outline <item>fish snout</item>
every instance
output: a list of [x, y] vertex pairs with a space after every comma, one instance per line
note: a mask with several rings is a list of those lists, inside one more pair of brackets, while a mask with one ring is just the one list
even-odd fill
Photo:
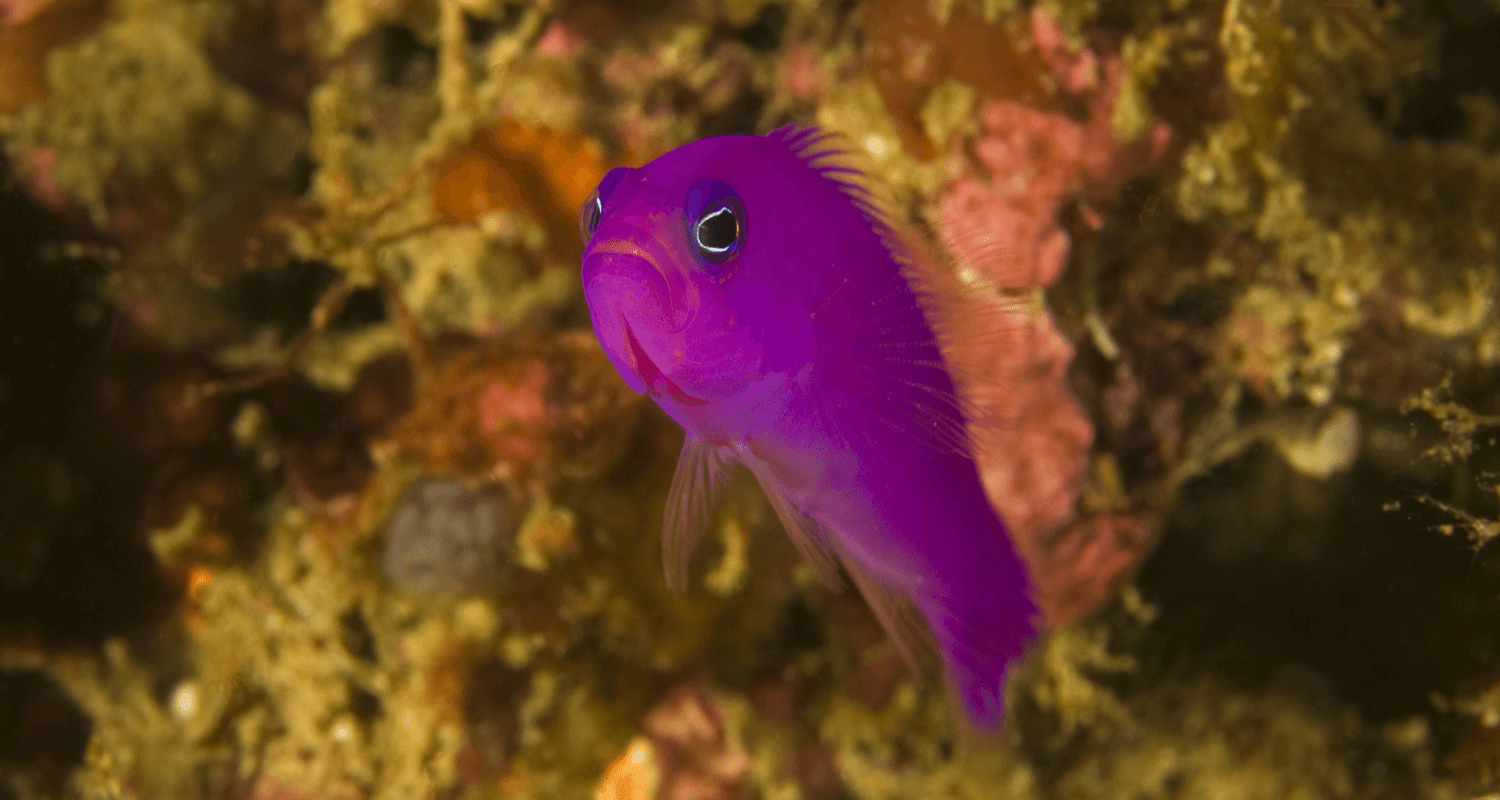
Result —
[[636, 254], [615, 252], [596, 252], [589, 255], [584, 264], [581, 276], [586, 297], [591, 308], [614, 307], [624, 312], [634, 321], [671, 328], [671, 305], [667, 281], [658, 269], [646, 258]]
[[581, 276], [586, 300], [595, 332], [607, 354], [631, 389], [639, 393], [646, 393], [657, 371], [654, 364], [643, 352], [632, 327], [641, 330], [662, 329], [668, 327], [669, 296], [666, 280], [648, 259], [640, 255], [624, 252], [593, 252], [585, 258]]

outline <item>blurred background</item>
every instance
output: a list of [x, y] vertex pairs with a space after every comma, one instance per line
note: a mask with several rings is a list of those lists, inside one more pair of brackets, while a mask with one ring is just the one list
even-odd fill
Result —
[[[0, 798], [807, 800], [982, 798], [1483, 798], [1500, 791], [1500, 368], [1500, 5], [1492, 0], [684, 0], [0, 0]], [[735, 481], [682, 595], [665, 589], [658, 533], [682, 431], [623, 384], [593, 338], [579, 285], [576, 212], [603, 174], [708, 135], [764, 132], [789, 122], [839, 132], [916, 231], [993, 310], [993, 334], [962, 343], [976, 394], [1005, 424], [982, 432], [981, 477], [1031, 567], [1048, 629], [1010, 676], [1008, 725], [997, 740], [974, 740], [956, 722], [937, 675], [912, 674], [854, 590], [830, 591], [801, 563], [752, 479]]]

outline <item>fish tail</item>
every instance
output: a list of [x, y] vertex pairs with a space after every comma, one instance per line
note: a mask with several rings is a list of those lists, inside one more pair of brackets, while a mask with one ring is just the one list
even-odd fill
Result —
[[944, 663], [952, 691], [975, 727], [988, 734], [998, 731], [1006, 714], [1005, 687], [1008, 667], [1020, 659], [1029, 641], [1036, 634], [1035, 607], [1021, 588], [1015, 587], [1012, 596], [986, 598], [984, 603], [934, 602], [920, 603]]

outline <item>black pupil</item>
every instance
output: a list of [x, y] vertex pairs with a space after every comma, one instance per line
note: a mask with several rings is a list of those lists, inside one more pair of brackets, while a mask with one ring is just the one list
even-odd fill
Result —
[[697, 226], [697, 235], [700, 246], [710, 250], [720, 251], [730, 248], [736, 241], [738, 234], [738, 223], [729, 207], [721, 207], [702, 219]]

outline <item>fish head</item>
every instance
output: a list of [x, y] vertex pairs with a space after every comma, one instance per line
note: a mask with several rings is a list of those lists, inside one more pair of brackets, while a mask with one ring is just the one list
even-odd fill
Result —
[[579, 226], [586, 243], [582, 264], [582, 282], [593, 326], [604, 350], [632, 389], [651, 397], [694, 434], [711, 417], [748, 413], [771, 402], [787, 378], [811, 362], [812, 343], [807, 292], [798, 274], [803, 261], [796, 238], [808, 225], [789, 226], [795, 204], [775, 151], [756, 136], [724, 136], [687, 144], [639, 168], [618, 168], [607, 174], [580, 212]]

